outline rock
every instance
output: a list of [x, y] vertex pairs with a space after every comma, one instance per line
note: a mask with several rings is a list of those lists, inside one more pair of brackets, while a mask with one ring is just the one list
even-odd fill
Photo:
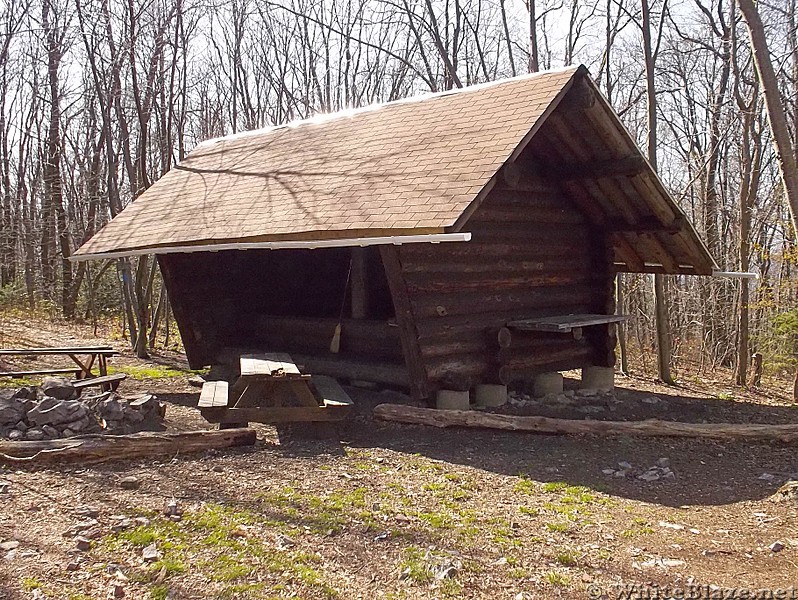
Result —
[[665, 457], [662, 457], [657, 460], [657, 466], [662, 467], [669, 467], [670, 463], [669, 458]]
[[28, 430], [25, 434], [25, 439], [32, 441], [40, 441], [46, 439], [46, 435], [42, 429], [34, 427]]
[[161, 555], [157, 548], [156, 544], [152, 544], [142, 549], [142, 559], [146, 562], [154, 562], [160, 559]]
[[187, 382], [190, 386], [200, 388], [204, 385], [205, 379], [198, 375], [194, 375], [187, 378]]
[[163, 418], [165, 415], [165, 405], [162, 405], [153, 394], [146, 393], [131, 401], [130, 404], [131, 408], [136, 409], [145, 416], [145, 419], [156, 418]]
[[626, 461], [620, 461], [617, 465], [623, 469], [628, 469], [626, 470], [632, 469], [632, 464]]
[[16, 540], [11, 540], [0, 543], [0, 550], [8, 552], [6, 551], [14, 550], [20, 546], [20, 542]]
[[81, 506], [74, 511], [79, 516], [92, 519], [96, 519], [99, 515], [101, 511], [97, 508], [92, 506]]
[[15, 429], [23, 433], [27, 431], [29, 427], [28, 426], [25, 422], [26, 421], [20, 421], [15, 425], [14, 429]]
[[82, 552], [90, 551], [91, 547], [91, 541], [85, 537], [80, 536], [76, 538], [76, 549]]
[[97, 409], [99, 415], [107, 421], [118, 421], [124, 419], [124, 412], [122, 404], [119, 401], [116, 396], [111, 396], [100, 403]]
[[119, 483], [122, 489], [130, 490], [134, 490], [140, 488], [140, 482], [138, 478], [134, 476], [128, 476], [121, 479]]
[[129, 407], [125, 407], [124, 414], [124, 419], [130, 423], [137, 424], [143, 422], [146, 418], [144, 414]]
[[286, 550], [293, 547], [297, 544], [293, 539], [286, 535], [282, 534], [278, 534], [275, 538], [275, 543], [278, 550]]
[[121, 598], [125, 597], [125, 593], [123, 585], [119, 584], [114, 584], [109, 595], [114, 598]]
[[773, 502], [788, 502], [798, 504], [798, 481], [789, 481], [783, 485], [770, 497]]
[[19, 441], [25, 439], [25, 433], [17, 429], [14, 429], [10, 431], [8, 435], [8, 439], [12, 441]]
[[29, 386], [19, 388], [13, 395], [12, 398], [20, 400], [30, 400], [35, 401], [37, 398], [37, 392], [35, 387]]
[[65, 430], [67, 429], [75, 433], [80, 433], [92, 428], [92, 425], [96, 426], [96, 422], [92, 416], [87, 414], [82, 417], [74, 421], [62, 424], [61, 427]]
[[42, 425], [42, 430], [47, 437], [51, 439], [60, 438], [62, 434], [56, 429], [50, 425]]
[[654, 471], [648, 471], [637, 476], [638, 479], [649, 482], [658, 480], [662, 477], [660, 474]]
[[614, 475], [616, 471], [612, 468], [604, 468], [606, 469], [602, 469], [602, 473], [606, 475]]
[[76, 561], [71, 561], [65, 566], [65, 570], [69, 572], [74, 572], [79, 570], [80, 568], [80, 562]]
[[62, 432], [62, 436], [66, 438], [68, 437], [72, 437], [76, 435], [77, 435], [74, 431], [69, 428], [65, 428]]
[[165, 503], [163, 513], [168, 516], [178, 516], [183, 514], [183, 510], [175, 499], [173, 499]]
[[782, 542], [778, 541], [774, 541], [768, 548], [773, 552], [779, 552], [783, 550], [785, 546]]
[[55, 426], [62, 424], [69, 423], [82, 418], [88, 414], [88, 410], [86, 406], [80, 402], [75, 400], [60, 400], [50, 397], [46, 397], [27, 413], [27, 420], [32, 423], [38, 426], [48, 425]]
[[95, 518], [89, 518], [85, 520], [77, 523], [64, 532], [63, 536], [75, 536], [82, 533], [86, 531], [97, 527], [98, 522]]
[[763, 473], [756, 479], [766, 481], [771, 481], [775, 479], [775, 475], [768, 473]]
[[77, 396], [77, 391], [68, 379], [61, 377], [46, 377], [39, 387], [45, 394], [45, 395], [58, 400], [68, 400]]
[[133, 523], [130, 519], [124, 518], [115, 523], [111, 526], [111, 530], [115, 533], [119, 533], [133, 527]]
[[654, 405], [652, 404], [657, 404], [661, 402], [660, 398], [656, 396], [648, 396], [641, 399], [641, 402], [647, 404]]
[[441, 580], [453, 578], [458, 574], [458, 570], [455, 566], [450, 564], [451, 565], [440, 565], [434, 568], [433, 571], [436, 579]]
[[10, 489], [10, 482], [2, 480], [0, 480], [0, 494], [5, 494], [9, 493]]
[[17, 399], [13, 398], [0, 398], [0, 425], [13, 425], [25, 417], [25, 405]]

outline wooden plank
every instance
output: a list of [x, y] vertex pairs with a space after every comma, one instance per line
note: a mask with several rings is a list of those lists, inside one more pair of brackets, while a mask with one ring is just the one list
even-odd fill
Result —
[[525, 331], [569, 332], [573, 329], [597, 325], [601, 325], [620, 322], [628, 320], [631, 317], [627, 315], [601, 315], [585, 314], [583, 315], [570, 315], [549, 317], [534, 319], [515, 320], [508, 323], [508, 327]]
[[99, 386], [121, 382], [127, 378], [127, 375], [123, 373], [118, 373], [116, 374], [108, 375], [77, 380], [72, 382], [73, 387], [77, 389], [81, 389], [86, 387]]
[[64, 368], [46, 369], [36, 370], [18, 371], [0, 372], [0, 377], [23, 378], [29, 376], [56, 374], [72, 374], [76, 376], [80, 376], [80, 370], [74, 367]]
[[222, 409], [214, 408], [201, 410], [203, 417], [210, 422], [223, 424], [248, 422], [271, 423], [311, 422], [338, 421], [344, 419], [350, 412], [349, 407], [344, 406], [314, 407], [299, 406], [301, 407], [255, 407]]
[[198, 405], [199, 408], [223, 408], [227, 406], [228, 402], [228, 382], [224, 381], [216, 381], [212, 382], [205, 382], [202, 388]]
[[295, 377], [303, 376], [289, 354], [285, 353], [268, 353], [266, 354], [254, 354], [242, 355], [240, 358], [241, 376], [246, 376]]
[[11, 356], [44, 355], [62, 355], [79, 354], [102, 355], [114, 355], [119, 354], [109, 346], [99, 346], [97, 347], [75, 347], [53, 348], [32, 348], [10, 349], [0, 349], [0, 355]]
[[327, 376], [320, 375], [313, 377], [311, 381], [324, 406], [352, 406], [354, 402], [335, 379]]
[[404, 359], [409, 374], [411, 394], [417, 400], [428, 398], [431, 393], [427, 375], [421, 355], [417, 329], [399, 254], [399, 250], [394, 246], [380, 246], [380, 253], [382, 260], [394, 305], [397, 323], [399, 327]]

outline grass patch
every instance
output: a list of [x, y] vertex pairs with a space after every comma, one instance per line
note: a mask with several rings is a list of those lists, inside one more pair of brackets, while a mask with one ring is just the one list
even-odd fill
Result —
[[137, 365], [127, 365], [123, 367], [116, 367], [108, 365], [108, 374], [123, 373], [127, 374], [131, 379], [139, 381], [153, 379], [167, 379], [181, 377], [194, 373], [194, 371], [158, 365], [143, 366]]
[[515, 492], [527, 494], [534, 494], [537, 490], [537, 486], [536, 482], [532, 480], [527, 477], [522, 475], [516, 483], [513, 488]]
[[550, 522], [545, 524], [546, 529], [550, 532], [555, 533], [567, 533], [569, 530], [569, 526], [567, 523], [559, 522]]
[[552, 571], [545, 574], [544, 577], [545, 581], [557, 587], [567, 587], [570, 583], [570, 578], [563, 574]]
[[560, 481], [554, 482], [548, 482], [543, 484], [542, 488], [544, 492], [551, 493], [565, 491], [569, 488], [568, 484]]
[[574, 567], [577, 563], [577, 556], [573, 552], [569, 551], [562, 551], [557, 554], [555, 558], [558, 563], [563, 566], [568, 567]]

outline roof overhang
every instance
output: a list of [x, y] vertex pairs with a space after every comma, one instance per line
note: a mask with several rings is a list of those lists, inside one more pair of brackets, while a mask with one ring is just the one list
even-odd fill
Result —
[[471, 232], [452, 233], [346, 238], [329, 239], [239, 242], [182, 245], [134, 249], [111, 252], [72, 255], [69, 260], [75, 261], [113, 259], [145, 255], [181, 254], [203, 252], [214, 252], [234, 250], [287, 250], [350, 247], [362, 247], [378, 245], [397, 245], [425, 243], [467, 242], [471, 240]]

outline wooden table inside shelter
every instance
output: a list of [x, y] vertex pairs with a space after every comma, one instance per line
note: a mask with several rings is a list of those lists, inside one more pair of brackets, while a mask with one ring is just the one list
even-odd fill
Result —
[[19, 378], [34, 375], [74, 373], [76, 379], [81, 380], [94, 377], [92, 370], [96, 363], [100, 376], [107, 376], [107, 358], [118, 353], [109, 346], [83, 346], [79, 347], [41, 348], [0, 349], [0, 357], [9, 356], [29, 356], [58, 355], [67, 356], [75, 363], [75, 367], [41, 369], [35, 370], [13, 371], [0, 372], [0, 377], [14, 377]]
[[242, 426], [249, 422], [276, 423], [311, 421], [335, 421], [344, 418], [352, 404], [351, 400], [334, 379], [316, 375], [303, 374], [288, 354], [280, 353], [244, 355], [240, 356], [240, 377], [230, 386], [225, 382], [206, 382], [200, 395], [199, 407], [203, 416], [210, 422], [218, 422], [221, 427]]

